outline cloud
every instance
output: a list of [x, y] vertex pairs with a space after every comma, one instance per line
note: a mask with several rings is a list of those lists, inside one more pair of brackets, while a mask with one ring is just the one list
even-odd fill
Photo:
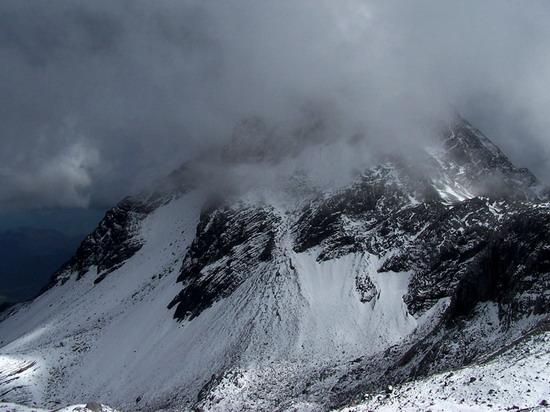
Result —
[[65, 207], [69, 205], [73, 207], [88, 207], [90, 202], [90, 191], [93, 183], [91, 172], [100, 162], [99, 154], [96, 149], [88, 147], [81, 141], [67, 143], [62, 152], [58, 151], [50, 158], [38, 162], [39, 169], [23, 167], [5, 167], [0, 169], [0, 180], [3, 184], [0, 200], [5, 207], [16, 208], [33, 206], [33, 202], [41, 202], [36, 206], [59, 207]]
[[521, 166], [531, 167], [542, 179], [550, 179], [548, 125], [550, 70], [550, 5], [544, 1], [394, 1], [344, 0], [216, 1], [135, 0], [80, 2], [69, 1], [7, 0], [0, 3], [0, 123], [1, 203], [26, 207], [110, 205], [127, 193], [178, 167], [183, 161], [231, 145], [233, 128], [241, 119], [260, 115], [274, 131], [261, 145], [276, 153], [286, 146], [297, 150], [313, 141], [298, 129], [320, 113], [325, 120], [324, 139], [348, 139], [360, 132], [372, 148], [408, 147], [421, 143], [427, 134], [425, 125], [446, 115], [452, 105], [494, 139]]

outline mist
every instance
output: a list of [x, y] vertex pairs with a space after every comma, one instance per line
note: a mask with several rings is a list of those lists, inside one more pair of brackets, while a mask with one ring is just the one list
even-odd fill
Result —
[[[296, 157], [321, 144], [335, 145], [342, 149], [334, 158], [320, 163], [328, 176], [359, 167], [380, 152], [409, 151], [431, 140], [432, 127], [456, 110], [485, 132], [518, 166], [528, 167], [544, 182], [550, 181], [549, 150], [550, 86], [550, 3], [543, 1], [381, 1], [254, 1], [250, 0], [198, 1], [145, 0], [76, 2], [72, 1], [7, 0], [0, 4], [0, 87], [2, 91], [0, 155], [0, 205], [18, 208], [67, 207], [106, 207], [193, 159], [203, 159], [205, 168], [223, 167], [224, 162], [238, 162], [241, 174], [255, 176], [256, 163], [279, 162], [289, 153]], [[237, 132], [244, 119], [257, 119], [258, 132], [244, 139]]]

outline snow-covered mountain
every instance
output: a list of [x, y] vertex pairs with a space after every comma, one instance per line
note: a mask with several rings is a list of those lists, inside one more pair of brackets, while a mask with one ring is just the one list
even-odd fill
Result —
[[[125, 411], [188, 410], [326, 410], [342, 408], [392, 408], [400, 402], [396, 392], [410, 408], [424, 407], [425, 391], [461, 384], [471, 370], [490, 376], [520, 369], [515, 353], [534, 351], [527, 359], [541, 384], [507, 386], [507, 397], [500, 397], [498, 407], [544, 407], [543, 400], [550, 400], [547, 343], [550, 307], [550, 203], [536, 178], [528, 170], [516, 168], [491, 141], [459, 117], [441, 131], [439, 143], [410, 158], [393, 156], [359, 174], [352, 183], [336, 189], [320, 188], [305, 175], [293, 175], [276, 194], [257, 186], [215, 198], [195, 181], [187, 166], [177, 171], [151, 191], [127, 198], [107, 213], [97, 229], [84, 240], [73, 258], [56, 273], [49, 288], [40, 297], [5, 314], [0, 326], [0, 400], [50, 408], [93, 399]], [[491, 407], [475, 400], [474, 392], [462, 402], [478, 410]], [[460, 390], [484, 390], [480, 381]], [[430, 391], [431, 403], [443, 402]], [[529, 396], [511, 394], [529, 389]], [[399, 388], [386, 394], [389, 384]]]

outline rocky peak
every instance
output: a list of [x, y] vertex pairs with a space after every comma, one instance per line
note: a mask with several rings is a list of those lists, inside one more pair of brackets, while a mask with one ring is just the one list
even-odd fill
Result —
[[528, 169], [515, 167], [512, 163], [496, 145], [480, 131], [472, 126], [469, 122], [457, 115], [453, 121], [441, 133], [441, 145], [429, 148], [428, 152], [435, 162], [434, 166], [439, 169], [440, 180], [444, 180], [447, 185], [455, 188], [464, 198], [481, 195], [523, 200], [543, 200], [541, 185], [537, 179]]

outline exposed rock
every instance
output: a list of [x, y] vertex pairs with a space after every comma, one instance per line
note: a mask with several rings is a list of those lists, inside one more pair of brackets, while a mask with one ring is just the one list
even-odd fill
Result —
[[177, 304], [174, 316], [179, 319], [192, 319], [215, 302], [232, 293], [242, 282], [247, 275], [249, 266], [271, 260], [274, 252], [276, 231], [280, 219], [270, 208], [238, 207], [220, 207], [204, 211], [201, 215], [195, 238], [185, 256], [178, 281], [183, 283], [183, 289], [169, 305], [169, 309]]

